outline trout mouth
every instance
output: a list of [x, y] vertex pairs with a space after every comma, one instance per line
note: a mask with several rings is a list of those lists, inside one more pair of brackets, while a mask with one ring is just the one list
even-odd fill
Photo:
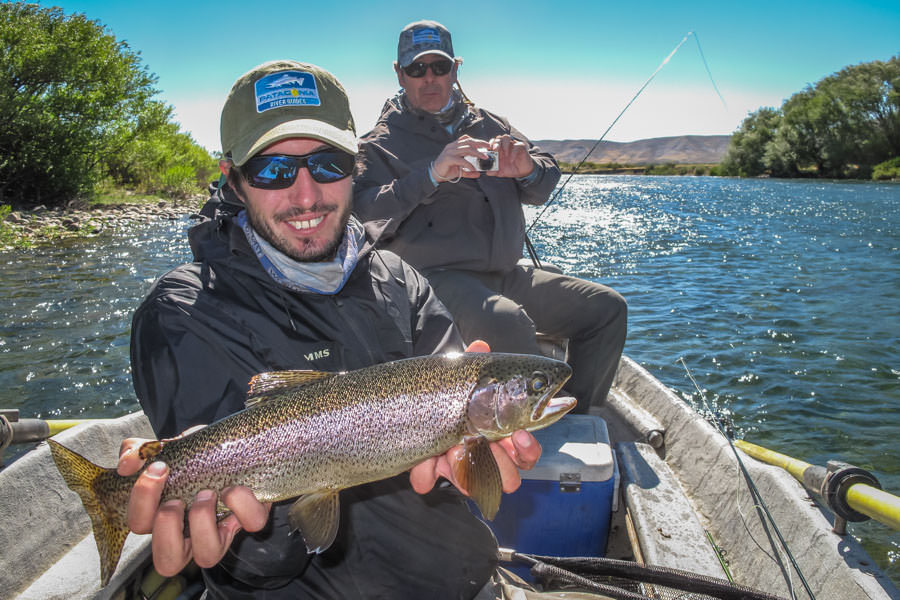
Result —
[[557, 421], [577, 404], [575, 397], [565, 396], [554, 397], [562, 388], [571, 375], [571, 369], [566, 363], [558, 363], [555, 368], [551, 367], [535, 370], [531, 375], [528, 385], [528, 391], [532, 394], [537, 395], [540, 399], [534, 407], [530, 416], [535, 428], [543, 427]]
[[569, 396], [559, 397], [550, 397], [548, 396], [537, 405], [532, 413], [531, 418], [532, 422], [542, 424], [549, 422], [554, 422], [560, 418], [576, 406], [577, 400], [573, 397]]

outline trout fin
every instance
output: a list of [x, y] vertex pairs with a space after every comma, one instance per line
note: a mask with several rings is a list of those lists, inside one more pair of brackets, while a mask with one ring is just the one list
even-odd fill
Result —
[[69, 488], [78, 494], [91, 520], [95, 540], [100, 557], [101, 577], [101, 587], [108, 584], [117, 566], [129, 530], [125, 510], [117, 511], [108, 507], [119, 505], [123, 507], [127, 506], [131, 485], [116, 485], [118, 479], [129, 479], [118, 476], [114, 469], [106, 469], [94, 464], [82, 456], [51, 439], [48, 443], [56, 466]]
[[261, 403], [267, 399], [266, 395], [272, 392], [304, 385], [337, 375], [338, 373], [307, 370], [286, 370], [260, 373], [251, 378], [249, 385], [248, 397], [245, 403], [246, 408]]
[[333, 542], [338, 531], [340, 513], [339, 496], [337, 492], [311, 493], [300, 497], [289, 509], [289, 523], [294, 530], [299, 530], [305, 542], [308, 553], [323, 553]]
[[144, 443], [138, 448], [138, 454], [140, 458], [147, 460], [155, 457], [161, 453], [163, 447], [168, 440], [152, 440]]
[[478, 436], [466, 439], [464, 445], [464, 449], [453, 466], [455, 478], [470, 496], [486, 519], [492, 520], [498, 511], [502, 494], [502, 482], [498, 466], [486, 438]]

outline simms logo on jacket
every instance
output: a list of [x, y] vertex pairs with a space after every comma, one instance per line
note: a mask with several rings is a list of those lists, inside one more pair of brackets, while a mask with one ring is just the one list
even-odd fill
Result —
[[330, 350], [326, 348], [327, 349], [318, 350], [305, 354], [304, 353], [304, 358], [309, 361], [330, 357]]

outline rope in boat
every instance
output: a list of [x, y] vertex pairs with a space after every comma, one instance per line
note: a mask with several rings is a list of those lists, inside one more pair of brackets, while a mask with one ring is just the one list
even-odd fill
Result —
[[528, 234], [550, 207], [558, 198], [569, 182], [596, 149], [613, 127], [648, 86], [655, 77], [689, 38], [693, 36], [697, 43], [701, 58], [715, 90], [726, 107], [725, 101], [716, 85], [700, 45], [699, 39], [695, 32], [689, 31], [644, 83], [616, 117], [568, 176], [560, 187], [558, 187], [553, 195], [526, 230], [526, 247], [530, 257], [537, 268], [541, 268], [540, 261], [533, 246], [528, 238]]
[[[719, 422], [720, 418], [712, 419], [712, 423], [727, 441], [735, 457], [740, 470], [743, 475], [761, 519], [761, 523], [775, 551], [777, 562], [783, 573], [792, 599], [796, 600], [796, 595], [791, 577], [782, 561], [769, 529], [770, 526], [800, 579], [808, 595], [812, 600], [816, 598], [801, 569], [780, 531], [752, 477], [749, 473], [733, 442], [732, 437], [725, 432]], [[683, 358], [678, 359], [686, 370], [687, 374], [697, 391], [706, 409], [710, 414], [715, 415]]]
[[728, 581], [673, 568], [643, 564], [603, 557], [555, 557], [513, 553], [512, 558], [518, 562], [530, 565], [532, 574], [545, 581], [560, 581], [602, 593], [618, 600], [646, 599], [658, 595], [631, 592], [600, 581], [594, 578], [614, 578], [618, 580], [626, 580], [644, 585], [650, 584], [688, 592], [691, 597], [701, 596], [723, 600], [784, 600], [778, 596]]

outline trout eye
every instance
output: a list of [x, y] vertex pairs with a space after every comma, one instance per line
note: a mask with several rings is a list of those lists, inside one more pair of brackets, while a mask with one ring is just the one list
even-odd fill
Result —
[[532, 375], [529, 384], [529, 388], [531, 392], [540, 394], [544, 392], [548, 385], [548, 379], [545, 373], [536, 370]]

